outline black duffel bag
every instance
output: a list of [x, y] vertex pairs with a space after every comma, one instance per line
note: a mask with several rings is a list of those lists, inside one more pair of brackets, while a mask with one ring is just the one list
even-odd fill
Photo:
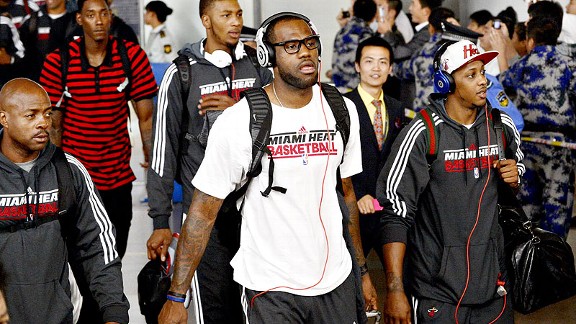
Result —
[[160, 261], [160, 258], [148, 262], [139, 273], [137, 278], [138, 284], [138, 297], [141, 314], [145, 316], [146, 323], [151, 324], [158, 323], [158, 316], [163, 306], [167, 299], [167, 294], [171, 284], [171, 279], [166, 269], [165, 263]]
[[573, 254], [570, 245], [563, 239], [556, 234], [536, 227], [529, 220], [523, 220], [521, 215], [516, 208], [510, 209], [503, 206], [500, 213], [500, 220], [505, 236], [505, 250], [508, 275], [512, 288], [512, 305], [515, 310], [525, 314], [570, 297], [576, 294], [576, 274]]
[[[529, 220], [514, 192], [507, 184], [499, 180], [498, 188], [499, 222], [502, 228], [504, 235], [507, 276], [512, 288], [511, 296], [513, 308], [517, 311], [526, 314], [567, 298], [576, 295], [576, 275], [573, 252], [569, 244], [562, 238], [556, 234], [537, 227]], [[499, 114], [493, 114], [493, 118], [499, 150], [499, 155], [504, 157], [504, 149], [502, 137], [503, 130]]]

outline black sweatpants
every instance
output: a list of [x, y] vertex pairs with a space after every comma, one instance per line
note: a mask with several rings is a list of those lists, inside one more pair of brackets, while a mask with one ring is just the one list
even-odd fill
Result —
[[237, 283], [233, 281], [233, 269], [230, 262], [235, 252], [232, 251], [221, 242], [218, 237], [218, 230], [215, 226], [212, 231], [203, 257], [196, 271], [198, 282], [200, 296], [195, 296], [200, 301], [203, 314], [203, 321], [197, 324], [217, 324], [221, 323], [232, 324], [242, 324], [243, 320], [240, 293], [240, 287]]
[[305, 324], [351, 323], [358, 323], [356, 308], [356, 300], [354, 275], [352, 271], [345, 281], [335, 289], [330, 292], [323, 295], [315, 296], [302, 296], [284, 292], [271, 291], [259, 296], [254, 299], [254, 303], [251, 304], [252, 298], [260, 292], [244, 288], [243, 302], [247, 323], [253, 324], [266, 323], [300, 323]]
[[[130, 183], [111, 190], [99, 191], [104, 206], [111, 221], [115, 228], [116, 240], [116, 249], [121, 259], [126, 251], [128, 237], [132, 216], [132, 183]], [[77, 278], [79, 288], [83, 297], [83, 301], [79, 321], [80, 324], [99, 324], [103, 323], [102, 319], [102, 315], [96, 302], [93, 298], [86, 283]]]
[[[506, 306], [501, 316], [497, 318], [502, 311], [504, 304], [504, 298], [499, 298], [481, 305], [467, 306], [460, 306], [458, 313], [458, 317], [459, 323], [466, 324], [484, 324], [489, 323], [498, 318], [495, 323], [502, 324], [514, 324], [514, 315], [509, 298], [506, 301]], [[427, 323], [455, 323], [455, 317], [456, 305], [442, 302], [430, 299], [413, 299], [416, 319], [412, 322], [416, 324]]]

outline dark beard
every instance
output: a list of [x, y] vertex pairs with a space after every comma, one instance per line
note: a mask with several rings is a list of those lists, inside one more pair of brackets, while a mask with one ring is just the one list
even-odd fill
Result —
[[305, 79], [301, 79], [288, 72], [287, 72], [282, 69], [278, 68], [278, 71], [281, 79], [285, 81], [288, 84], [296, 88], [301, 89], [306, 89], [312, 87], [316, 82], [318, 74], [318, 72], [313, 76], [315, 77], [309, 80]]

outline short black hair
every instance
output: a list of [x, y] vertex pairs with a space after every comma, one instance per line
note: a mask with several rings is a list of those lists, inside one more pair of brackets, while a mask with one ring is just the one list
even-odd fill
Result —
[[211, 5], [215, 2], [220, 1], [224, 1], [222, 0], [200, 0], [199, 3], [199, 14], [201, 18], [206, 12]]
[[395, 18], [398, 16], [401, 11], [402, 11], [403, 7], [402, 1], [398, 0], [389, 0], [388, 2], [388, 6], [389, 10], [391, 9], [395, 10], [396, 13]]
[[430, 8], [431, 10], [435, 8], [440, 7], [442, 4], [443, 0], [419, 0], [422, 8]]
[[480, 10], [473, 13], [469, 16], [470, 20], [472, 20], [476, 22], [479, 26], [482, 26], [486, 24], [491, 20], [493, 19], [493, 17], [491, 13], [487, 10]]
[[450, 9], [443, 7], [438, 7], [433, 9], [432, 10], [430, 16], [428, 17], [428, 21], [431, 26], [437, 31], [435, 32], [440, 32], [443, 30], [442, 25], [442, 21], [444, 21], [449, 18], [453, 18], [455, 17], [455, 13]]
[[556, 45], [561, 30], [560, 29], [557, 23], [553, 18], [544, 16], [537, 16], [530, 19], [526, 27], [526, 36], [528, 39], [533, 38], [536, 45]]
[[526, 23], [524, 22], [518, 22], [515, 26], [514, 32], [518, 35], [518, 40], [521, 41], [527, 40], [526, 39]]
[[[276, 26], [279, 22], [285, 21], [296, 20], [301, 20], [305, 22], [306, 22], [308, 26], [310, 24], [303, 19], [299, 17], [290, 15], [286, 15], [277, 18], [273, 20], [269, 23], [263, 36], [263, 41], [267, 42], [267, 43], [271, 44], [275, 43], [274, 35], [274, 31]], [[313, 29], [312, 32], [314, 32]]]
[[162, 1], [156, 0], [150, 2], [145, 6], [145, 10], [150, 11], [155, 13], [158, 19], [161, 23], [165, 22], [168, 15], [172, 14], [173, 10], [169, 7]]
[[563, 14], [563, 10], [562, 6], [558, 3], [554, 1], [539, 1], [532, 4], [528, 7], [528, 15], [532, 18], [543, 16], [552, 18], [553, 20], [557, 22], [558, 26], [562, 26]]
[[[86, 2], [89, 0], [79, 0], [77, 1], [78, 11], [76, 12], [81, 12], [85, 3]], [[109, 10], [108, 2], [105, 0], [101, 0], [106, 4], [106, 7], [108, 7]]]
[[376, 14], [377, 6], [373, 0], [356, 0], [353, 5], [353, 12], [354, 16], [368, 22], [372, 21]]
[[515, 10], [511, 7], [507, 7], [507, 8], [499, 13], [495, 18], [500, 19], [502, 23], [504, 23], [508, 30], [510, 40], [513, 36], [514, 27], [517, 22], [517, 14]]
[[388, 42], [382, 38], [378, 36], [372, 36], [360, 42], [357, 48], [355, 59], [356, 64], [360, 62], [362, 55], [362, 50], [367, 46], [373, 46], [386, 48], [388, 50], [390, 58], [390, 65], [394, 60], [394, 54], [392, 46]]

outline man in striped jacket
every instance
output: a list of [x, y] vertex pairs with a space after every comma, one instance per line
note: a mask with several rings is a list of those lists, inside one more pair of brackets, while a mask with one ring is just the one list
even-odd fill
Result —
[[[153, 98], [157, 91], [157, 86], [145, 52], [136, 44], [109, 36], [111, 21], [111, 13], [106, 2], [102, 0], [78, 0], [79, 10], [75, 18], [83, 30], [84, 35], [68, 44], [67, 51], [63, 54], [58, 50], [48, 55], [39, 80], [48, 93], [55, 109], [53, 121], [55, 126], [50, 138], [54, 143], [77, 158], [85, 165], [101, 195], [104, 206], [116, 230], [119, 256], [123, 257], [126, 250], [129, 229], [132, 217], [132, 186], [135, 176], [130, 166], [131, 147], [127, 124], [129, 113], [128, 102], [133, 100], [143, 144], [144, 157], [147, 161], [151, 138]], [[83, 306], [80, 322], [99, 321]], [[81, 292], [85, 295], [85, 290], [80, 283]], [[93, 307], [92, 314], [97, 310]], [[88, 304], [85, 298], [84, 305]]]
[[[68, 61], [64, 63], [59, 49], [47, 56], [40, 78], [41, 83], [48, 93], [55, 109], [54, 116], [54, 130], [50, 137], [54, 143], [81, 160], [88, 170], [102, 196], [105, 207], [117, 231], [118, 249], [120, 256], [124, 256], [132, 214], [131, 188], [135, 177], [130, 167], [131, 149], [130, 140], [126, 121], [129, 115], [128, 101], [133, 101], [144, 146], [144, 155], [147, 161], [151, 138], [153, 104], [151, 99], [157, 93], [157, 86], [146, 54], [137, 44], [109, 37], [111, 14], [105, 0], [79, 0], [79, 11], [76, 15], [77, 20], [83, 29], [84, 36], [69, 43], [67, 47]], [[121, 53], [121, 49], [125, 49], [127, 64]], [[63, 64], [68, 66], [63, 73]]]

